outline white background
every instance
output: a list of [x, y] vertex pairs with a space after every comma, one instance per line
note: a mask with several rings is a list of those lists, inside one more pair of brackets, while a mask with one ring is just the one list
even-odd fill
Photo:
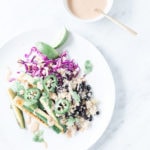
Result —
[[103, 20], [96, 23], [88, 24], [82, 23], [75, 20], [65, 13], [61, 0], [0, 0], [0, 46], [2, 46], [6, 41], [19, 34], [25, 31], [44, 27], [48, 27], [51, 22], [57, 22], [68, 27], [71, 30], [78, 33], [96, 45], [104, 56], [110, 66], [115, 79], [116, 89], [116, 105], [114, 114], [111, 122], [107, 130], [102, 137], [90, 150], [112, 150], [110, 149], [119, 150], [150, 150], [150, 141], [149, 143], [150, 135], [150, 35], [150, 0], [114, 0], [114, 4], [109, 14], [135, 29], [140, 34], [136, 37], [135, 37], [122, 30], [106, 19]]

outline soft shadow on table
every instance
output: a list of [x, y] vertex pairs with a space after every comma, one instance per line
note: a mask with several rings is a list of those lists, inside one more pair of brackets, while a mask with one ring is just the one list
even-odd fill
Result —
[[[98, 150], [103, 149], [103, 146], [108, 142], [110, 142], [113, 137], [119, 128], [120, 128], [124, 121], [124, 114], [126, 107], [126, 91], [123, 80], [122, 75], [118, 68], [116, 63], [115, 62], [109, 55], [102, 47], [100, 47], [96, 44], [94, 45], [97, 45], [98, 49], [100, 49], [110, 67], [111, 70], [114, 78], [116, 90], [116, 103], [113, 115], [110, 123], [108, 127], [101, 138], [88, 150]], [[109, 14], [117, 19], [120, 19], [125, 21], [128, 20], [132, 19], [131, 14], [132, 16], [132, 12], [133, 2], [130, 0], [114, 0], [114, 3], [112, 8]], [[105, 19], [103, 23], [106, 24], [106, 20]], [[101, 24], [101, 22], [99, 22], [94, 25], [98, 24]]]
[[121, 18], [121, 20], [128, 20], [132, 19], [132, 17], [133, 5], [134, 5], [132, 0], [114, 0], [114, 3], [110, 12], [109, 11], [109, 15], [110, 15], [116, 18], [117, 19]]
[[104, 144], [112, 138], [115, 133], [119, 128], [122, 124], [124, 120], [124, 113], [126, 105], [126, 96], [124, 84], [122, 79], [122, 75], [121, 74], [117, 68], [117, 65], [113, 63], [113, 62], [109, 56], [105, 56], [105, 54], [103, 52], [102, 48], [98, 48], [102, 50], [102, 52], [101, 52], [105, 58], [108, 64], [109, 65], [112, 72], [115, 83], [116, 93], [116, 102], [113, 115], [110, 123], [108, 127], [101, 138], [88, 150], [100, 150], [103, 145]]
[[[129, 0], [114, 0], [113, 6], [112, 7], [109, 13], [107, 14], [113, 17], [121, 22], [125, 24], [129, 24], [127, 23], [131, 21], [129, 20], [132, 20], [132, 14], [134, 13], [132, 13], [134, 5], [133, 1]], [[97, 28], [97, 33], [102, 31], [100, 30], [104, 30], [104, 26], [106, 31], [107, 29], [109, 34], [112, 29], [113, 25], [116, 26], [118, 25], [116, 25], [106, 18], [105, 18], [92, 24], [87, 25], [92, 29], [93, 28]], [[96, 27], [99, 26], [99, 28]], [[110, 28], [111, 30], [108, 29]]]

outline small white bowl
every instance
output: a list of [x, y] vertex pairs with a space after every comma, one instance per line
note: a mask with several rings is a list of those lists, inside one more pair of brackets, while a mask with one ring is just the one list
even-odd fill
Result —
[[[89, 23], [101, 20], [101, 19], [105, 17], [103, 16], [105, 15], [101, 14], [97, 17], [92, 19], [83, 19], [78, 17], [72, 13], [68, 5], [68, 0], [63, 0], [63, 4], [65, 9], [69, 15], [77, 20], [82, 22]], [[110, 10], [111, 9], [113, 4], [113, 0], [106, 0], [108, 1], [107, 4], [107, 5], [103, 11], [107, 14]]]

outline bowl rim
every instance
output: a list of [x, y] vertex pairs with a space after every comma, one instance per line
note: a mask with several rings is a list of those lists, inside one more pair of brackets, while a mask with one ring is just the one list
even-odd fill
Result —
[[[78, 21], [88, 23], [90, 23], [98, 21], [104, 18], [104, 16], [105, 15], [101, 14], [97, 17], [92, 19], [83, 19], [73, 14], [68, 6], [68, 2], [67, 1], [69, 0], [62, 0], [63, 4], [64, 7], [67, 13], [68, 14], [73, 18]], [[114, 0], [107, 0], [108, 2], [107, 6], [105, 7], [104, 12], [107, 14], [111, 9], [113, 5]]]

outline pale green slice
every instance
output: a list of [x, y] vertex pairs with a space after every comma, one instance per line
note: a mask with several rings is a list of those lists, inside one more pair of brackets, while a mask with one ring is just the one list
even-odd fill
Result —
[[60, 32], [58, 37], [56, 41], [55, 39], [56, 42], [52, 44], [52, 47], [56, 49], [60, 47], [66, 42], [68, 38], [69, 32], [66, 28], [62, 28], [64, 29]]

